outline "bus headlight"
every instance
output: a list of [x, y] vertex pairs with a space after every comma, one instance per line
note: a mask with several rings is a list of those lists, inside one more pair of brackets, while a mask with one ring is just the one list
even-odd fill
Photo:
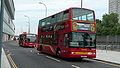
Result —
[[95, 54], [97, 53], [92, 53]]
[[92, 54], [97, 54], [93, 52], [89, 52], [87, 53], [91, 55]]
[[88, 52], [88, 54], [94, 54], [92, 52]]
[[71, 52], [71, 54], [75, 54], [75, 52]]

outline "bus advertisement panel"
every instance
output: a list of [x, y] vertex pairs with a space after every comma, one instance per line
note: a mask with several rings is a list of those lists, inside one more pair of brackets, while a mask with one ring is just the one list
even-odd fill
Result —
[[55, 55], [59, 57], [72, 58], [95, 58], [96, 56], [96, 27], [95, 14], [93, 10], [83, 8], [73, 7], [72, 8], [66, 9], [66, 10], [53, 15], [40, 20], [39, 22], [38, 31], [38, 41], [39, 45], [37, 45], [37, 50], [53, 55]]

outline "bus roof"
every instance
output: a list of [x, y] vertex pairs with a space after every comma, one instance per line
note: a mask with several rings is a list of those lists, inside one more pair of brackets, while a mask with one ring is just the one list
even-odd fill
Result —
[[94, 10], [86, 8], [74, 7], [72, 7], [68, 9], [71, 9], [76, 8], [80, 9], [84, 9], [94, 11]]
[[71, 7], [69, 8], [59, 12], [46, 17], [39, 20], [41, 20], [47, 18], [60, 13], [70, 9], [76, 8], [81, 9], [89, 10], [93, 11], [95, 10], [85, 8], [75, 7]]

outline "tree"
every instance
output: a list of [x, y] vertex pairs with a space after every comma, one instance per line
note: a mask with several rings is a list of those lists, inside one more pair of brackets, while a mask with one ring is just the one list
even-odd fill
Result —
[[104, 14], [102, 20], [102, 21], [98, 19], [96, 19], [97, 25], [97, 35], [116, 35], [120, 34], [120, 24], [118, 22], [119, 18], [118, 20], [118, 14], [114, 13], [110, 14]]
[[101, 35], [102, 29], [102, 25], [103, 25], [101, 20], [97, 19], [96, 18], [96, 22], [97, 28], [96, 26], [97, 31], [97, 35]]
[[118, 23], [119, 18], [118, 20], [118, 14], [114, 13], [110, 13], [112, 14], [107, 14], [103, 15], [102, 21], [104, 24], [104, 26], [108, 27], [112, 27], [117, 25]]

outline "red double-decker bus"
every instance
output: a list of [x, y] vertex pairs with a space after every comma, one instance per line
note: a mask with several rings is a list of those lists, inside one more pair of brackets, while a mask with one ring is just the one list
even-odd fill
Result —
[[47, 17], [43, 19], [39, 20], [38, 33], [38, 39], [39, 45], [37, 46], [37, 50], [53, 55], [55, 55], [59, 57], [72, 58], [95, 58], [96, 56], [96, 25], [95, 14], [93, 10], [88, 9], [84, 8], [73, 7], [68, 9], [67, 9], [51, 16]]
[[36, 34], [26, 33], [28, 32], [23, 32], [23, 33], [19, 35], [19, 46], [24, 46], [35, 47], [37, 44], [37, 35]]

